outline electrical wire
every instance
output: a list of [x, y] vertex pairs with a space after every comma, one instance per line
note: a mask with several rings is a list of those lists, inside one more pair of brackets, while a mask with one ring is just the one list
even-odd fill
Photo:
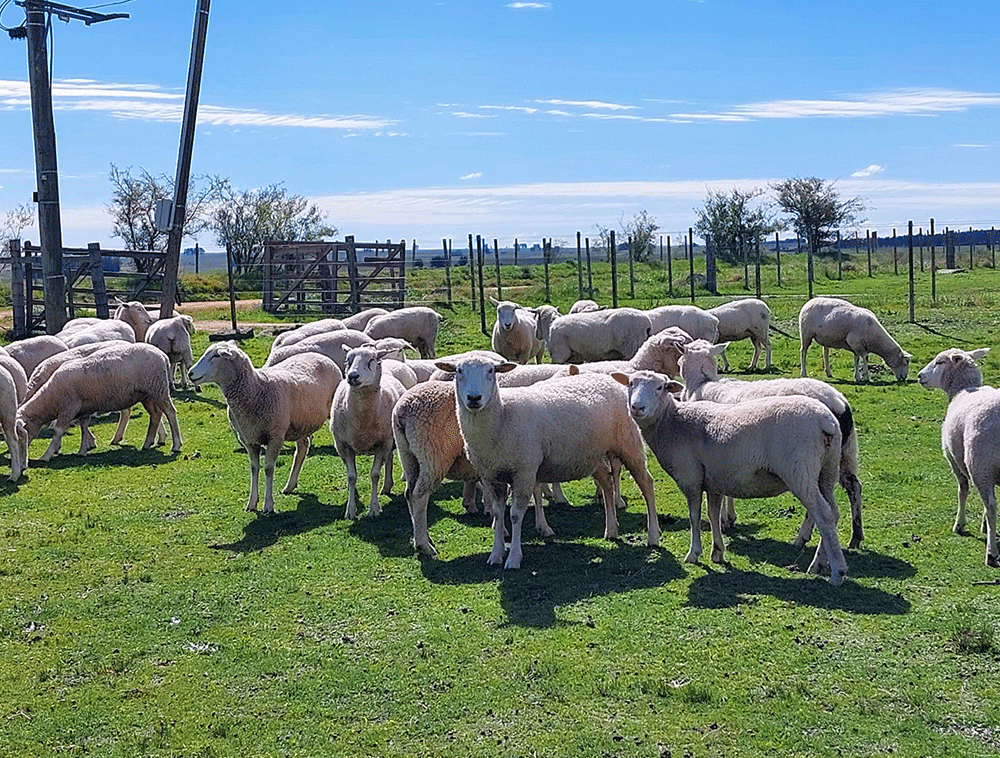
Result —
[[101, 4], [91, 6], [87, 6], [83, 9], [88, 10], [92, 10], [100, 8], [126, 4], [131, 2], [134, 0], [116, 0], [113, 2], [109, 2]]
[[21, 36], [18, 32], [18, 30], [24, 29], [26, 22], [23, 22], [19, 25], [15, 27], [11, 27], [5, 26], [2, 22], [2, 15], [4, 11], [11, 2], [13, 0], [3, 0], [0, 4], [0, 30], [8, 32], [12, 39]]

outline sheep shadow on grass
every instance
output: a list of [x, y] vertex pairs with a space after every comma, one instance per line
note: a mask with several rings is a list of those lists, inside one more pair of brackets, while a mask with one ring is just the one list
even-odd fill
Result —
[[243, 529], [243, 537], [235, 542], [211, 545], [212, 549], [243, 554], [257, 552], [274, 545], [283, 538], [301, 534], [330, 524], [342, 518], [342, 510], [336, 506], [321, 502], [314, 493], [300, 493], [298, 497], [298, 504], [295, 510], [277, 510], [271, 514], [264, 514], [258, 511], [257, 517], [247, 522]]
[[183, 458], [184, 450], [177, 453], [172, 453], [169, 444], [144, 449], [129, 444], [110, 447], [99, 447], [85, 455], [78, 454], [75, 449], [67, 450], [64, 444], [64, 450], [47, 462], [29, 456], [29, 466], [25, 474], [30, 476], [31, 471], [44, 469], [59, 470], [90, 466], [102, 468], [137, 468], [166, 463]]

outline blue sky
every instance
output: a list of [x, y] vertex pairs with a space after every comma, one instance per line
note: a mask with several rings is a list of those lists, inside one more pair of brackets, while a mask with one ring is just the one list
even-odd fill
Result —
[[[692, 225], [708, 189], [752, 188], [799, 175], [835, 181], [842, 196], [868, 200], [867, 227], [885, 235], [909, 221], [962, 228], [1000, 226], [1000, 5], [977, 2], [652, 0], [516, 2], [501, 0], [303, 0], [293, 3], [216, 0], [211, 9], [193, 173], [228, 176], [237, 188], [278, 183], [319, 203], [333, 225], [359, 239], [416, 239], [422, 247], [440, 246], [442, 236], [462, 241], [470, 233], [502, 240], [571, 239], [647, 209], [672, 236]], [[69, 247], [96, 241], [114, 247], [107, 212], [110, 164], [174, 175], [196, 0], [132, 0], [102, 10], [128, 12], [131, 18], [92, 25], [54, 22], [53, 68], [64, 238]], [[29, 200], [35, 185], [25, 42], [0, 37], [0, 213]], [[0, 22], [11, 27], [23, 21], [22, 9], [7, 1]]]

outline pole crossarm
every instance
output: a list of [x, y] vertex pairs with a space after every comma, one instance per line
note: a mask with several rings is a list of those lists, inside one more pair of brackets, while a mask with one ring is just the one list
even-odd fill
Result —
[[102, 14], [91, 10], [77, 8], [45, 0], [14, 0], [16, 5], [26, 7], [29, 3], [37, 10], [56, 14], [58, 18], [67, 22], [72, 19], [81, 20], [88, 26], [94, 23], [118, 19], [129, 18], [129, 14], [123, 13]]

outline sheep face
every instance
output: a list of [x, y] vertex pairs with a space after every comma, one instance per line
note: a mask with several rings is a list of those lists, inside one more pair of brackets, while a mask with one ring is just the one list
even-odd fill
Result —
[[679, 347], [681, 353], [678, 363], [682, 375], [686, 384], [691, 384], [694, 377], [711, 381], [718, 379], [717, 356], [724, 352], [729, 343], [712, 344], [705, 340], [698, 339]]
[[902, 353], [902, 357], [899, 363], [892, 367], [895, 377], [897, 381], [905, 381], [908, 375], [909, 364], [912, 357], [910, 354], [904, 351]]
[[496, 307], [497, 317], [497, 322], [503, 331], [510, 331], [518, 324], [518, 316], [517, 312], [522, 307], [516, 303], [509, 301], [496, 301], [491, 298]]
[[662, 406], [675, 403], [671, 393], [682, 391], [684, 386], [662, 374], [649, 371], [640, 371], [630, 376], [620, 373], [612, 374], [615, 379], [629, 388], [629, 406], [631, 415], [639, 426], [649, 426], [659, 415]]
[[499, 362], [486, 358], [468, 358], [455, 363], [439, 362], [436, 366], [443, 371], [453, 372], [455, 379], [457, 401], [467, 410], [474, 413], [482, 410], [487, 407], [499, 391], [496, 375], [516, 369], [517, 364], [508, 362]]
[[417, 349], [405, 340], [399, 338], [389, 337], [378, 339], [375, 343], [376, 348], [381, 352], [383, 357], [402, 362], [406, 360], [405, 352], [407, 349], [417, 353]]
[[218, 383], [222, 364], [227, 360], [231, 360], [240, 350], [234, 341], [216, 343], [209, 346], [204, 353], [188, 372], [189, 379], [196, 384], [207, 383]]
[[363, 346], [349, 350], [346, 355], [344, 375], [349, 385], [353, 387], [370, 386], [379, 384], [381, 375], [380, 362], [383, 354], [373, 347]]
[[921, 386], [928, 389], [935, 388], [947, 390], [949, 376], [955, 373], [958, 369], [969, 370], [970, 368], [979, 374], [979, 370], [975, 363], [989, 353], [989, 348], [982, 348], [969, 352], [956, 348], [951, 348], [940, 353], [918, 373], [918, 380]]

